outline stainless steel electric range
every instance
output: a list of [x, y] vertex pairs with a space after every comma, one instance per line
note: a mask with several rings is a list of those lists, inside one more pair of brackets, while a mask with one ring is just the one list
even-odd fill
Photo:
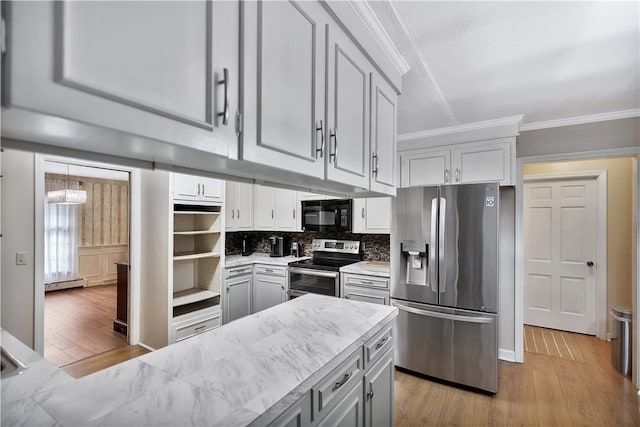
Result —
[[361, 245], [360, 241], [322, 239], [313, 239], [312, 246], [313, 258], [306, 260], [288, 263], [289, 281], [288, 300], [309, 293], [314, 293], [332, 296], [340, 297], [340, 279], [339, 268], [362, 260]]

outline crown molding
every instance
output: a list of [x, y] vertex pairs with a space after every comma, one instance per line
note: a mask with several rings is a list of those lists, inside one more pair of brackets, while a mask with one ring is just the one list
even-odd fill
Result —
[[611, 112], [560, 119], [528, 123], [520, 125], [520, 131], [528, 131], [542, 129], [568, 126], [606, 121], [628, 118], [640, 116], [640, 109], [630, 109], [619, 111]]
[[517, 115], [503, 118], [471, 123], [424, 131], [402, 134], [397, 137], [399, 151], [425, 147], [469, 142], [510, 137], [514, 137], [519, 135], [519, 128], [523, 115]]
[[378, 18], [366, 1], [356, 0], [348, 0], [351, 6], [366, 26], [369, 31], [400, 74], [404, 74], [411, 68], [385, 29], [380, 22]]

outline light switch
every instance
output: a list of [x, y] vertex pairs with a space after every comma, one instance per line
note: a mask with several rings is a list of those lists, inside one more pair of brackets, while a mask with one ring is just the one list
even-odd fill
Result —
[[27, 264], [26, 259], [26, 252], [17, 252], [16, 255], [16, 265], [25, 265]]

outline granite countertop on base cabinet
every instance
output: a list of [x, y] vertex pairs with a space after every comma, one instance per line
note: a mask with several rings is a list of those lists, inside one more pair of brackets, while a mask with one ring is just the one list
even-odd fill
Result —
[[366, 275], [390, 278], [389, 262], [371, 261], [362, 261], [356, 263], [350, 264], [339, 269], [341, 273], [361, 274]]
[[[397, 308], [310, 294], [232, 322], [226, 325], [79, 379], [69, 378], [46, 361], [37, 359], [23, 374], [2, 381], [2, 425], [177, 425], [184, 426], [269, 424], [368, 340], [392, 322], [397, 314]], [[3, 346], [20, 347], [20, 342], [13, 343], [2, 333]], [[34, 365], [41, 362], [47, 364], [41, 375]], [[19, 358], [32, 356], [20, 353]]]

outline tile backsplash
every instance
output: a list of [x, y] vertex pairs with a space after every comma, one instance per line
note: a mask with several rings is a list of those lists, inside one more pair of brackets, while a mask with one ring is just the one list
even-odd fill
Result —
[[370, 261], [389, 261], [390, 241], [390, 234], [364, 234], [342, 233], [324, 233], [306, 232], [302, 233], [290, 232], [268, 232], [252, 231], [250, 232], [226, 232], [225, 249], [226, 255], [235, 255], [241, 253], [241, 243], [244, 235], [248, 235], [252, 239], [253, 252], [264, 253], [269, 253], [270, 249], [269, 241], [269, 237], [274, 236], [281, 236], [286, 237], [290, 240], [296, 240], [301, 243], [304, 255], [308, 256], [312, 256], [311, 247], [312, 239], [317, 238], [352, 240], [360, 240], [364, 246], [363, 251], [363, 260]]

